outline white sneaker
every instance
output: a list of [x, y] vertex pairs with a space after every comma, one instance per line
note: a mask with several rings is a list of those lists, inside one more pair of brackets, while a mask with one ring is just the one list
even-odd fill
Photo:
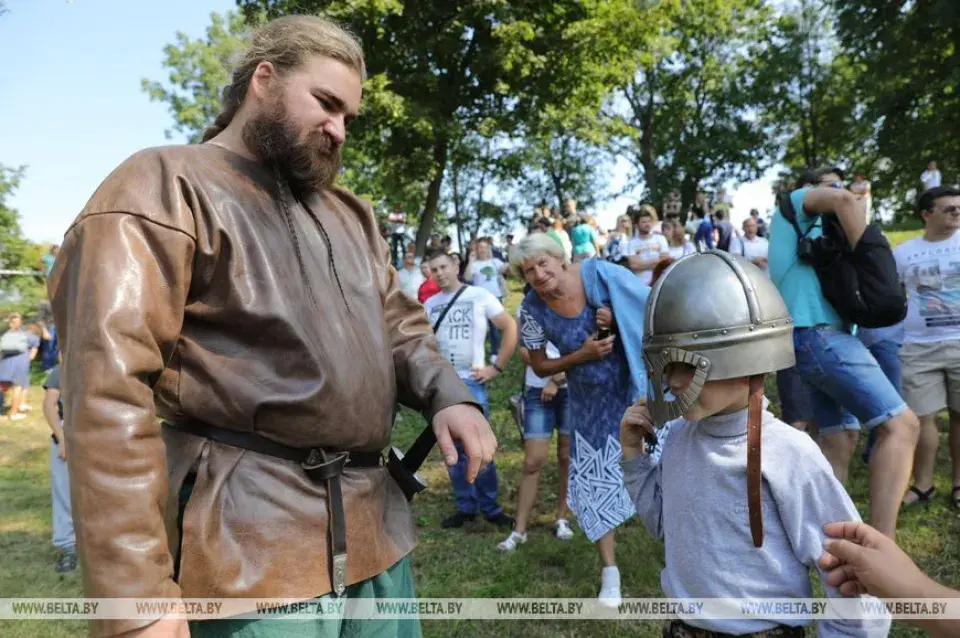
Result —
[[602, 579], [600, 592], [598, 598], [598, 602], [602, 605], [609, 608], [616, 608], [621, 604], [620, 575], [618, 567], [615, 566], [603, 567], [602, 574]]
[[505, 553], [514, 551], [518, 545], [527, 542], [527, 533], [519, 533], [513, 530], [506, 540], [498, 544], [498, 550]]
[[556, 537], [560, 540], [568, 540], [573, 539], [574, 533], [568, 521], [564, 519], [558, 519], [556, 523]]

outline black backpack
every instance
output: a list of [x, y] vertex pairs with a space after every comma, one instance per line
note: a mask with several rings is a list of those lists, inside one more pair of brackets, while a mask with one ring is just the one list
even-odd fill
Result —
[[778, 200], [780, 212], [793, 227], [798, 237], [797, 252], [799, 260], [813, 266], [825, 297], [844, 321], [868, 328], [880, 328], [897, 324], [905, 318], [907, 311], [907, 302], [905, 289], [899, 278], [891, 247], [878, 224], [869, 224], [855, 248], [851, 249], [836, 213], [827, 213], [819, 215], [823, 236], [812, 240], [808, 236], [816, 222], [805, 232], [801, 231], [793, 204], [788, 193], [783, 193]]

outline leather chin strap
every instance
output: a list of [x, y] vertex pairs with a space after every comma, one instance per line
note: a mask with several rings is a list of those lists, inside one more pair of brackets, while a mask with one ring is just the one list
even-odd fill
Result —
[[755, 547], [760, 548], [763, 544], [762, 491], [761, 458], [761, 426], [763, 406], [764, 380], [764, 375], [755, 375], [750, 377], [748, 410], [747, 415], [747, 491], [749, 520], [752, 539]]

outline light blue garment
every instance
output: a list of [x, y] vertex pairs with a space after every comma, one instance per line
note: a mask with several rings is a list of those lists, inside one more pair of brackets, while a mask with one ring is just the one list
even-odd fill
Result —
[[[671, 421], [669, 439], [664, 443], [660, 461], [646, 454], [622, 463], [625, 484], [641, 520], [651, 534], [665, 541], [665, 567], [661, 574], [661, 588], [669, 598], [813, 598], [809, 570], [817, 569], [827, 597], [841, 598], [838, 589], [828, 586], [816, 562], [823, 553], [823, 524], [835, 521], [861, 521], [859, 513], [815, 442], [808, 435], [781, 422], [765, 409], [762, 419], [762, 508], [764, 536], [763, 547], [754, 547], [749, 526], [747, 498], [747, 409], [728, 415], [719, 415], [697, 422]], [[703, 629], [737, 635], [771, 629], [777, 624], [808, 625], [808, 620], [727, 619], [723, 620], [688, 618], [685, 622]], [[826, 620], [819, 623], [818, 634], [821, 638], [844, 636], [887, 636], [891, 623], [887, 621]]]
[[645, 307], [651, 289], [644, 284], [628, 269], [600, 260], [588, 260], [581, 263], [580, 272], [588, 304], [595, 308], [607, 307], [611, 308], [616, 319], [619, 339], [624, 350], [633, 386], [632, 393], [632, 402], [647, 395], [647, 372], [643, 357], [642, 342]]
[[573, 228], [571, 235], [572, 250], [574, 255], [581, 254], [585, 254], [591, 256], [596, 256], [596, 251], [595, 242], [597, 238], [597, 232], [590, 224], [582, 223]]
[[[778, 208], [774, 213], [770, 224], [769, 267], [770, 277], [782, 296], [796, 327], [811, 327], [819, 325], [841, 327], [845, 324], [830, 303], [825, 299], [817, 274], [813, 267], [799, 260], [797, 254], [797, 234], [791, 223], [783, 216]], [[823, 235], [819, 216], [809, 216], [804, 212], [803, 201], [809, 187], [792, 192], [790, 197], [797, 214], [797, 221], [801, 229], [812, 240]]]
[[879, 328], [866, 328], [858, 326], [855, 334], [863, 344], [869, 348], [880, 342], [887, 341], [900, 345], [903, 344], [905, 332], [903, 321], [891, 326]]

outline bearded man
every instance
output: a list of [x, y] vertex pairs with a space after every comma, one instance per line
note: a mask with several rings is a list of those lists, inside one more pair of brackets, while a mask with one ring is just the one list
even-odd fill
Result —
[[[337, 25], [320, 17], [279, 18], [258, 30], [224, 94], [223, 111], [200, 144], [144, 150], [128, 159], [104, 181], [68, 232], [48, 286], [63, 344], [63, 390], [74, 513], [87, 597], [210, 598], [313, 598], [327, 595], [413, 597], [409, 555], [417, 536], [406, 498], [380, 461], [388, 442], [397, 400], [428, 415], [448, 466], [456, 463], [455, 439], [469, 458], [468, 481], [491, 461], [497, 442], [467, 388], [440, 354], [423, 308], [403, 294], [370, 206], [334, 183], [348, 124], [359, 111], [365, 67], [360, 43]], [[293, 627], [281, 620], [186, 622], [184, 619], [95, 621], [93, 634], [142, 636], [287, 635]], [[419, 635], [419, 623], [344, 620], [297, 628], [312, 635]]]

